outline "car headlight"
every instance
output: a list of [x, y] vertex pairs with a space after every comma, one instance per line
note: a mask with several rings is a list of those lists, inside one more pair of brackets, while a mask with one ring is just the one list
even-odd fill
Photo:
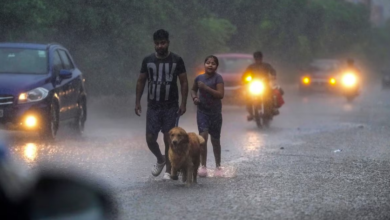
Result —
[[346, 86], [352, 86], [356, 84], [357, 80], [356, 76], [355, 75], [351, 73], [348, 73], [344, 75], [342, 79], [343, 84]]
[[310, 78], [308, 77], [304, 77], [302, 80], [303, 83], [305, 84], [309, 84], [310, 82]]
[[19, 96], [19, 103], [27, 103], [40, 101], [46, 98], [48, 94], [48, 90], [44, 88], [40, 87], [29, 91], [25, 93], [21, 93]]
[[253, 81], [249, 86], [249, 90], [251, 94], [256, 95], [262, 94], [264, 90], [264, 84], [260, 81]]

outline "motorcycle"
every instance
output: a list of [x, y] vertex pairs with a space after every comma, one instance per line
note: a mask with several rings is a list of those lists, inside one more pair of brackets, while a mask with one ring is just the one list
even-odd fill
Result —
[[348, 71], [342, 75], [341, 78], [341, 90], [342, 95], [346, 98], [348, 102], [352, 102], [360, 93], [360, 88], [359, 79], [356, 73], [352, 71]]
[[264, 127], [268, 128], [274, 116], [279, 113], [275, 113], [275, 107], [280, 107], [285, 102], [281, 98], [281, 94], [277, 94], [277, 92], [282, 91], [278, 87], [268, 80], [260, 79], [253, 79], [250, 75], [246, 79], [246, 90], [247, 98], [252, 100], [253, 105], [254, 109], [254, 119], [256, 123], [258, 128]]

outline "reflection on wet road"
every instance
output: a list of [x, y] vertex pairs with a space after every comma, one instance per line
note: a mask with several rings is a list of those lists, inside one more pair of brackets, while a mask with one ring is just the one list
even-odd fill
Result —
[[[322, 158], [343, 157], [349, 148], [348, 144], [358, 139], [354, 136], [362, 125], [369, 127], [389, 122], [390, 110], [385, 107], [390, 101], [389, 96], [375, 87], [349, 105], [344, 98], [331, 95], [318, 94], [301, 97], [293, 90], [286, 92], [286, 103], [281, 110], [281, 114], [274, 119], [270, 129], [263, 130], [257, 128], [255, 123], [246, 121], [245, 107], [223, 106], [222, 151], [222, 164], [228, 177], [235, 177], [228, 181], [242, 181], [257, 178], [256, 175], [271, 176], [275, 178], [288, 178], [283, 180], [288, 182], [292, 174], [281, 168], [288, 162], [291, 169], [305, 159], [296, 161], [290, 158], [303, 156], [311, 161], [309, 167], [315, 167], [318, 162], [316, 158]], [[142, 203], [135, 202], [134, 198], [143, 198], [143, 202], [146, 204], [158, 197], [166, 197], [172, 190], [168, 183], [161, 183], [161, 176], [156, 178], [151, 177], [150, 170], [155, 160], [145, 144], [145, 110], [140, 118], [132, 116], [132, 101], [122, 114], [110, 114], [106, 112], [99, 112], [91, 108], [85, 134], [80, 138], [71, 137], [66, 130], [60, 131], [58, 140], [54, 143], [44, 143], [37, 141], [36, 135], [16, 132], [8, 133], [11, 141], [11, 149], [18, 159], [32, 167], [42, 164], [51, 166], [77, 170], [93, 176], [106, 183], [116, 192], [127, 216], [139, 217], [142, 211], [149, 213], [148, 218], [153, 216]], [[213, 204], [212, 200], [221, 196], [205, 189], [224, 187], [231, 191], [230, 187], [214, 179], [199, 179], [202, 190], [207, 190], [206, 204]], [[180, 126], [189, 131], [197, 131], [195, 110], [189, 107], [187, 112], [180, 120]], [[389, 154], [379, 140], [376, 145], [378, 154], [365, 152], [365, 158], [373, 158], [380, 159]], [[294, 203], [289, 200], [288, 194], [279, 195], [276, 189], [274, 202], [288, 208]], [[210, 140], [208, 146], [209, 174], [212, 178], [215, 164]], [[359, 161], [363, 150], [357, 150], [346, 156]], [[139, 212], [127, 210], [126, 205], [136, 205], [141, 208]], [[170, 209], [156, 202], [150, 202], [159, 210]], [[242, 186], [247, 189], [257, 186], [244, 182]], [[332, 151], [344, 147], [344, 152], [336, 155]], [[167, 219], [176, 215], [164, 212]], [[160, 134], [159, 141], [161, 150], [163, 141]], [[176, 194], [171, 198], [183, 198]], [[238, 200], [246, 201], [244, 196]], [[312, 181], [308, 177], [307, 185]], [[310, 193], [303, 197], [310, 198]], [[171, 213], [179, 213], [173, 209]], [[189, 203], [183, 202], [190, 208]], [[307, 168], [300, 168], [299, 172]], [[305, 181], [304, 177], [298, 181]], [[148, 190], [155, 193], [148, 194]], [[379, 98], [383, 104], [378, 103]], [[317, 203], [319, 208], [322, 203]], [[266, 170], [272, 173], [264, 173]], [[254, 161], [253, 165], [247, 166]]]

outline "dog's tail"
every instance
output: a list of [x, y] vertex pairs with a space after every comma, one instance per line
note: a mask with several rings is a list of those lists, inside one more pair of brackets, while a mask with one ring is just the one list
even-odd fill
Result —
[[198, 135], [197, 134], [199, 142], [202, 146], [205, 142], [205, 140], [202, 136]]

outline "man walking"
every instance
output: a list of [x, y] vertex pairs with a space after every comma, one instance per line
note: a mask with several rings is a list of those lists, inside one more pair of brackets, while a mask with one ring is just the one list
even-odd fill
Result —
[[[169, 34], [166, 30], [160, 29], [153, 34], [153, 38], [156, 52], [148, 56], [143, 59], [141, 69], [136, 88], [136, 99], [135, 112], [139, 117], [141, 113], [141, 106], [140, 101], [146, 83], [148, 80], [148, 102], [146, 126], [146, 138], [147, 144], [150, 150], [156, 157], [157, 161], [152, 170], [152, 176], [158, 176], [166, 164], [166, 170], [163, 179], [170, 179], [171, 164], [168, 158], [169, 140], [169, 130], [174, 127], [179, 116], [183, 115], [186, 111], [186, 105], [188, 93], [188, 83], [185, 65], [183, 59], [175, 53], [169, 51]], [[157, 140], [160, 130], [164, 134], [165, 154], [165, 158], [161, 152]], [[181, 104], [179, 107], [179, 95], [177, 83], [177, 78], [179, 78], [181, 89], [181, 95], [182, 97]]]

